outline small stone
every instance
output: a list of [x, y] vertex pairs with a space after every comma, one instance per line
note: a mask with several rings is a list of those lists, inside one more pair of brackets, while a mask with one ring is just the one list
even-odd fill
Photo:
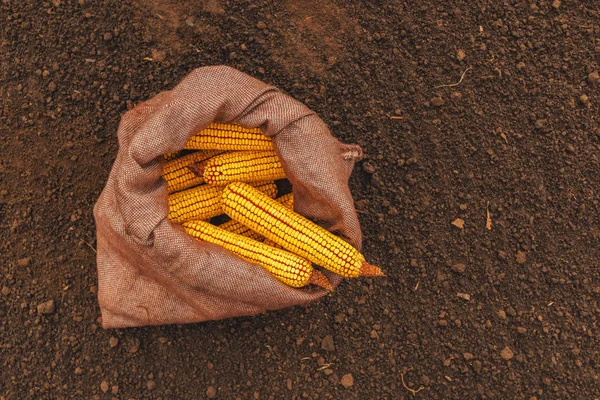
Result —
[[559, 0], [554, 0], [552, 3], [552, 7], [557, 10], [559, 9], [561, 5], [561, 1]]
[[426, 375], [422, 375], [420, 378], [420, 383], [425, 386], [429, 386], [431, 382], [431, 379]]
[[346, 374], [342, 377], [340, 382], [344, 387], [349, 388], [353, 386], [354, 384], [354, 382], [352, 374], [348, 373], [350, 374]]
[[217, 391], [215, 387], [213, 386], [209, 386], [206, 391], [206, 394], [209, 399], [211, 399], [215, 397], [217, 393]]
[[600, 82], [600, 74], [596, 71], [592, 72], [587, 76], [588, 83], [596, 83]]
[[100, 385], [100, 387], [102, 391], [102, 392], [106, 393], [108, 391], [109, 387], [108, 382], [104, 381], [102, 381]]
[[464, 355], [463, 356], [466, 361], [468, 361], [474, 358], [474, 355], [472, 353], [466, 352], [462, 354]]
[[257, 23], [257, 28], [262, 30], [267, 29], [267, 26], [265, 22], [261, 21]]
[[363, 170], [369, 174], [374, 174], [376, 171], [376, 169], [374, 165], [370, 163], [364, 163], [363, 166]]
[[505, 348], [501, 350], [500, 354], [503, 359], [506, 360], [511, 360], [514, 356], [514, 354], [512, 350], [507, 346]]
[[373, 339], [377, 339], [379, 336], [377, 332], [378, 331], [372, 330], [370, 333], [370, 337]]
[[516, 317], [517, 313], [515, 309], [511, 306], [509, 306], [506, 311], [507, 315], [508, 315], [512, 317]]
[[525, 334], [527, 331], [527, 329], [523, 327], [517, 327], [517, 332], [520, 334]]
[[57, 87], [55, 83], [54, 82], [50, 82], [48, 86], [48, 90], [51, 92], [54, 92], [55, 91]]
[[586, 95], [584, 94], [579, 97], [580, 102], [584, 104], [588, 104], [589, 102], [589, 97]]
[[466, 55], [466, 53], [461, 49], [460, 48], [457, 52], [456, 56], [458, 60], [459, 61], [463, 61], [465, 59]]
[[481, 361], [477, 360], [475, 360], [474, 362], [473, 360], [472, 366], [475, 373], [480, 373], [482, 368], [482, 364]]
[[26, 258], [22, 258], [17, 261], [17, 265], [21, 267], [24, 267], [29, 265], [31, 257], [27, 257]]
[[451, 268], [455, 273], [461, 274], [465, 272], [466, 268], [465, 264], [459, 263], [458, 264], [454, 264]]
[[326, 351], [330, 352], [335, 351], [335, 349], [334, 340], [332, 335], [328, 335], [323, 338], [323, 339], [321, 343], [321, 348]]
[[109, 42], [108, 41], [112, 40], [113, 36], [112, 33], [108, 32], [103, 35], [104, 42], [105, 41]]
[[55, 309], [55, 305], [54, 300], [53, 301], [52, 299], [38, 305], [37, 308], [38, 314], [48, 315], [54, 313]]
[[76, 367], [74, 371], [75, 375], [79, 375], [83, 373], [83, 371], [80, 367]]
[[526, 253], [521, 251], [517, 251], [516, 258], [517, 263], [520, 264], [525, 264], [526, 260]]
[[117, 346], [119, 341], [118, 338], [114, 337], [110, 337], [109, 342], [110, 347], [113, 348]]
[[430, 101], [433, 106], [437, 107], [441, 107], [445, 102], [441, 97], [433, 97]]
[[468, 207], [468, 205], [466, 204], [460, 204], [459, 207], [460, 210], [465, 211]]
[[572, 153], [572, 154], [575, 153], [575, 149], [573, 145], [569, 143], [566, 147], [567, 147], [567, 152]]
[[452, 222], [453, 223], [451, 224], [460, 229], [464, 229], [464, 227], [465, 221], [459, 217]]
[[156, 388], [156, 384], [155, 381], [151, 380], [149, 380], [146, 384], [146, 386], [148, 390], [152, 390]]
[[505, 319], [507, 318], [506, 312], [503, 310], [499, 310], [497, 313], [497, 314], [500, 318]]
[[464, 300], [469, 301], [471, 300], [471, 298], [470, 294], [462, 293], [457, 293], [457, 297], [464, 299]]
[[10, 294], [10, 288], [6, 287], [8, 286], [3, 286], [1, 290], [1, 293], [6, 296]]
[[139, 350], [140, 346], [140, 340], [134, 337], [133, 342], [130, 347], [129, 350], [130, 353], [135, 353]]

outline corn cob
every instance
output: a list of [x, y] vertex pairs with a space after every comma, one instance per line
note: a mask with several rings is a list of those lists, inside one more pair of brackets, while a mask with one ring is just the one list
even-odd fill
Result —
[[[265, 240], [263, 236], [262, 236], [245, 225], [235, 220], [231, 220], [218, 226], [221, 228], [256, 240], [260, 240], [266, 244], [274, 247], [278, 247], [278, 245], [271, 241]], [[293, 193], [288, 193], [288, 194], [278, 197], [274, 200], [276, 200], [287, 207], [293, 210]]]
[[244, 225], [234, 220], [230, 220], [218, 226], [220, 228], [224, 230], [256, 240], [262, 240], [263, 238], [261, 235]]
[[163, 155], [163, 157], [165, 161], [169, 161], [174, 159], [178, 157], [180, 152], [171, 152], [173, 153], [168, 153]]
[[261, 151], [274, 149], [271, 139], [266, 137], [259, 128], [245, 128], [237, 124], [227, 124], [213, 123], [198, 133], [189, 138], [183, 149], [225, 150], [242, 151]]
[[205, 163], [193, 169], [198, 175], [203, 177], [206, 183], [210, 185], [226, 185], [231, 182], [238, 181], [244, 182], [267, 181], [281, 179], [285, 178], [286, 176], [280, 161], [277, 155], [274, 151], [264, 151], [256, 152], [241, 151], [226, 153], [212, 158]]
[[327, 278], [319, 271], [314, 269], [309, 261], [289, 252], [271, 247], [257, 241], [220, 228], [203, 221], [190, 221], [182, 224], [186, 232], [197, 239], [216, 244], [221, 246], [249, 262], [259, 265], [272, 274], [280, 281], [292, 287], [302, 287], [310, 283], [318, 285], [329, 290], [333, 290]]
[[210, 158], [219, 154], [222, 152], [212, 150], [214, 151], [199, 151], [180, 157], [171, 160], [165, 163], [162, 175], [168, 186], [168, 192], [171, 193], [199, 185], [204, 182], [203, 178], [194, 173], [195, 168], [196, 169]]
[[289, 209], [243, 182], [235, 182], [228, 185], [222, 193], [222, 210], [233, 219], [242, 223], [286, 249], [344, 277], [373, 276], [384, 276], [380, 268], [367, 263], [363, 255], [348, 243], [330, 232]]
[[[222, 213], [221, 198], [223, 187], [219, 187], [203, 185], [172, 194], [168, 196], [169, 212], [168, 216], [169, 220], [179, 223], [191, 220], [202, 220], [214, 217]], [[258, 191], [265, 192], [267, 196], [275, 197], [277, 190], [275, 183], [256, 183]]]

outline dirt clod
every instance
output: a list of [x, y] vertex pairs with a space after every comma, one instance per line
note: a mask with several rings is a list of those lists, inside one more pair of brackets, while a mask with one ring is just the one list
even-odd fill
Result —
[[512, 350], [507, 346], [501, 350], [500, 355], [504, 360], [511, 360], [514, 356], [514, 354]]
[[519, 264], [525, 264], [527, 260], [526, 253], [522, 251], [517, 251], [516, 258], [516, 262]]
[[437, 107], [441, 107], [445, 102], [441, 97], [433, 97], [430, 101], [433, 106]]
[[353, 375], [349, 373], [344, 375], [343, 375], [340, 381], [340, 382], [345, 388], [349, 388], [353, 386], [354, 384], [354, 382]]
[[107, 381], [102, 381], [100, 385], [100, 390], [101, 388], [102, 392], [107, 393], [109, 389], [109, 385]]
[[38, 314], [47, 315], [53, 314], [55, 311], [55, 303], [53, 299], [51, 299], [38, 305], [37, 308]]
[[334, 340], [332, 335], [327, 335], [322, 339], [321, 344], [321, 348], [326, 351], [330, 352], [335, 351], [335, 349]]
[[215, 398], [217, 394], [217, 389], [213, 386], [209, 386], [206, 391], [206, 396], [210, 399]]
[[451, 268], [455, 273], [460, 274], [464, 273], [466, 269], [466, 265], [461, 263], [453, 264]]
[[599, 72], [595, 71], [590, 73], [589, 73], [587, 78], [588, 82], [592, 84], [600, 82], [600, 76]]

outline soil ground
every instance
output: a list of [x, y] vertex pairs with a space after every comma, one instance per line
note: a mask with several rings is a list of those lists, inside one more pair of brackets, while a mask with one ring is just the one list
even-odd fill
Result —
[[[0, 9], [0, 399], [201, 399], [591, 399], [600, 397], [600, 215], [599, 210], [600, 158], [600, 7], [597, 1], [377, 1], [317, 0], [238, 1], [78, 0], [1, 0]], [[172, 87], [195, 67], [228, 64], [280, 88], [316, 111], [342, 141], [361, 145], [369, 158], [356, 167], [350, 183], [363, 228], [366, 258], [385, 268], [388, 278], [344, 282], [336, 292], [316, 303], [261, 315], [199, 324], [106, 331], [98, 325], [93, 208], [118, 150], [116, 132], [120, 117], [130, 107]], [[53, 299], [54, 312], [39, 316], [37, 306]]]

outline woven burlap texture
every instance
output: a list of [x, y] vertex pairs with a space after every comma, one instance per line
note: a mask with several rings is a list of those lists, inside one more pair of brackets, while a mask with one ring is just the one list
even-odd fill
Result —
[[[94, 208], [97, 236], [98, 297], [103, 328], [118, 328], [151, 325], [192, 323], [260, 313], [313, 301], [326, 294], [324, 290], [312, 288], [296, 289], [284, 285], [260, 267], [244, 261], [219, 246], [193, 239], [178, 225], [168, 221], [167, 185], [161, 177], [164, 154], [182, 149], [188, 138], [214, 122], [237, 122], [246, 127], [258, 127], [273, 140], [293, 189], [296, 211], [344, 238], [360, 249], [362, 239], [358, 220], [348, 185], [348, 179], [356, 161], [362, 157], [360, 146], [343, 144], [333, 137], [325, 124], [307, 107], [276, 89], [233, 68], [224, 66], [212, 66], [195, 69], [171, 91], [161, 93], [124, 114], [118, 129], [119, 150], [106, 184]], [[339, 284], [341, 277], [328, 273], [333, 285]]]

